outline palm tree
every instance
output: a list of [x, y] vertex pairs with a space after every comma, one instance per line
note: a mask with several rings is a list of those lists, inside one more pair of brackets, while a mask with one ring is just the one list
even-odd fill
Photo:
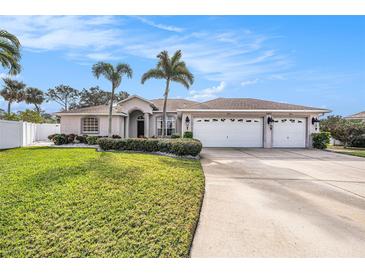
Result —
[[15, 75], [19, 73], [21, 69], [19, 62], [21, 56], [20, 53], [20, 43], [16, 36], [4, 30], [0, 30], [0, 63], [2, 67], [10, 69], [9, 70], [9, 74], [11, 75]]
[[108, 136], [111, 137], [112, 135], [112, 116], [113, 102], [115, 91], [120, 85], [122, 80], [122, 76], [125, 75], [129, 78], [132, 78], [133, 72], [131, 68], [128, 64], [122, 63], [117, 64], [114, 68], [112, 64], [103, 62], [99, 62], [94, 64], [92, 68], [93, 75], [98, 79], [102, 75], [108, 80], [112, 83], [112, 91], [109, 108], [109, 115]]
[[40, 105], [44, 102], [45, 98], [44, 94], [42, 90], [36, 88], [28, 87], [25, 91], [25, 102], [28, 104], [32, 104], [34, 105], [37, 112], [40, 113]]
[[164, 79], [166, 82], [164, 95], [163, 114], [162, 136], [164, 137], [166, 134], [166, 108], [170, 87], [170, 82], [176, 82], [181, 84], [188, 89], [193, 84], [194, 78], [193, 74], [187, 69], [185, 62], [181, 61], [182, 54], [181, 50], [177, 50], [171, 58], [169, 56], [167, 51], [163, 51], [157, 55], [158, 62], [155, 68], [149, 70], [142, 75], [141, 83], [144, 84], [146, 80], [153, 78], [158, 79]]
[[7, 101], [8, 101], [8, 107], [7, 111], [9, 115], [11, 112], [11, 104], [14, 102], [19, 102], [24, 100], [24, 92], [25, 84], [21, 82], [7, 78], [3, 78], [4, 84], [4, 88], [0, 91], [0, 95]]

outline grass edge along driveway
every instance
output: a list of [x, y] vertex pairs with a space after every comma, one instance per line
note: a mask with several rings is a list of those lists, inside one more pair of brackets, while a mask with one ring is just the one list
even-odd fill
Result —
[[178, 159], [162, 156], [134, 153], [98, 152], [93, 149], [78, 148], [52, 148], [36, 147], [5, 150], [0, 152], [0, 257], [187, 257], [198, 220], [204, 189], [204, 176], [199, 161]]

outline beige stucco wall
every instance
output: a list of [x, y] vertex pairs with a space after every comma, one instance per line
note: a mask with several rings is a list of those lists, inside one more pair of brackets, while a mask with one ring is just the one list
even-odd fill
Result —
[[[69, 115], [65, 116], [61, 116], [61, 133], [67, 134], [71, 134], [71, 133], [80, 135], [84, 134], [81, 131], [81, 119], [85, 117], [90, 117], [90, 116], [76, 115]], [[112, 121], [112, 134], [116, 134], [124, 137], [124, 118], [120, 116], [113, 116]], [[95, 135], [98, 135], [104, 136], [108, 135], [108, 118], [107, 114], [102, 116], [91, 116], [96, 117], [99, 119], [99, 133]], [[92, 134], [87, 134], [90, 135]]]

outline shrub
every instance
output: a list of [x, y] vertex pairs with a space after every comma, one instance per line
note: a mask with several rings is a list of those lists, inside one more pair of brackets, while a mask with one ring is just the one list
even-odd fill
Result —
[[82, 135], [77, 135], [76, 137], [76, 141], [77, 140], [81, 143], [87, 143], [86, 139], [88, 136], [89, 135], [84, 135], [80, 136]]
[[352, 140], [351, 146], [354, 147], [360, 147], [364, 148], [365, 146], [365, 137], [358, 137], [360, 138], [356, 138], [353, 142]]
[[106, 150], [125, 150], [130, 151], [153, 152], [161, 152], [173, 154], [181, 156], [185, 156], [189, 155], [193, 156], [197, 156], [200, 152], [202, 148], [202, 145], [200, 141], [193, 139], [158, 139], [152, 138], [148, 139], [144, 138], [118, 139], [108, 138], [100, 138], [97, 142], [101, 149]]
[[330, 132], [322, 132], [318, 133], [313, 133], [312, 135], [313, 147], [319, 149], [324, 149], [328, 147], [326, 146], [330, 143], [330, 139], [331, 135]]
[[112, 138], [115, 139], [121, 139], [121, 136], [117, 135], [112, 135]]
[[88, 136], [87, 138], [86, 136], [86, 141], [88, 145], [95, 145], [97, 144], [97, 140], [100, 138], [97, 136]]
[[70, 135], [66, 135], [67, 141], [67, 143], [73, 143], [77, 135], [75, 134], [68, 134]]
[[116, 148], [116, 143], [114, 139], [108, 138], [99, 138], [97, 141], [97, 143], [100, 147], [101, 149], [106, 150], [111, 150], [116, 149], [115, 146]]
[[178, 134], [175, 134], [171, 135], [172, 140], [173, 139], [176, 139], [182, 137]]
[[67, 144], [67, 138], [65, 134], [55, 134], [52, 139], [52, 141], [53, 141], [55, 145], [60, 145]]
[[186, 131], [185, 133], [184, 131], [183, 138], [193, 138], [193, 133], [190, 131]]
[[51, 141], [53, 141], [54, 136], [58, 134], [52, 134], [48, 136], [48, 139]]

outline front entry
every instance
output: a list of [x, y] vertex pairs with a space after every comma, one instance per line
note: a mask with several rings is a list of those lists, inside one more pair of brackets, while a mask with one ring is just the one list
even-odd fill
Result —
[[144, 121], [138, 120], [137, 121], [137, 136], [138, 138], [143, 137], [144, 137]]

